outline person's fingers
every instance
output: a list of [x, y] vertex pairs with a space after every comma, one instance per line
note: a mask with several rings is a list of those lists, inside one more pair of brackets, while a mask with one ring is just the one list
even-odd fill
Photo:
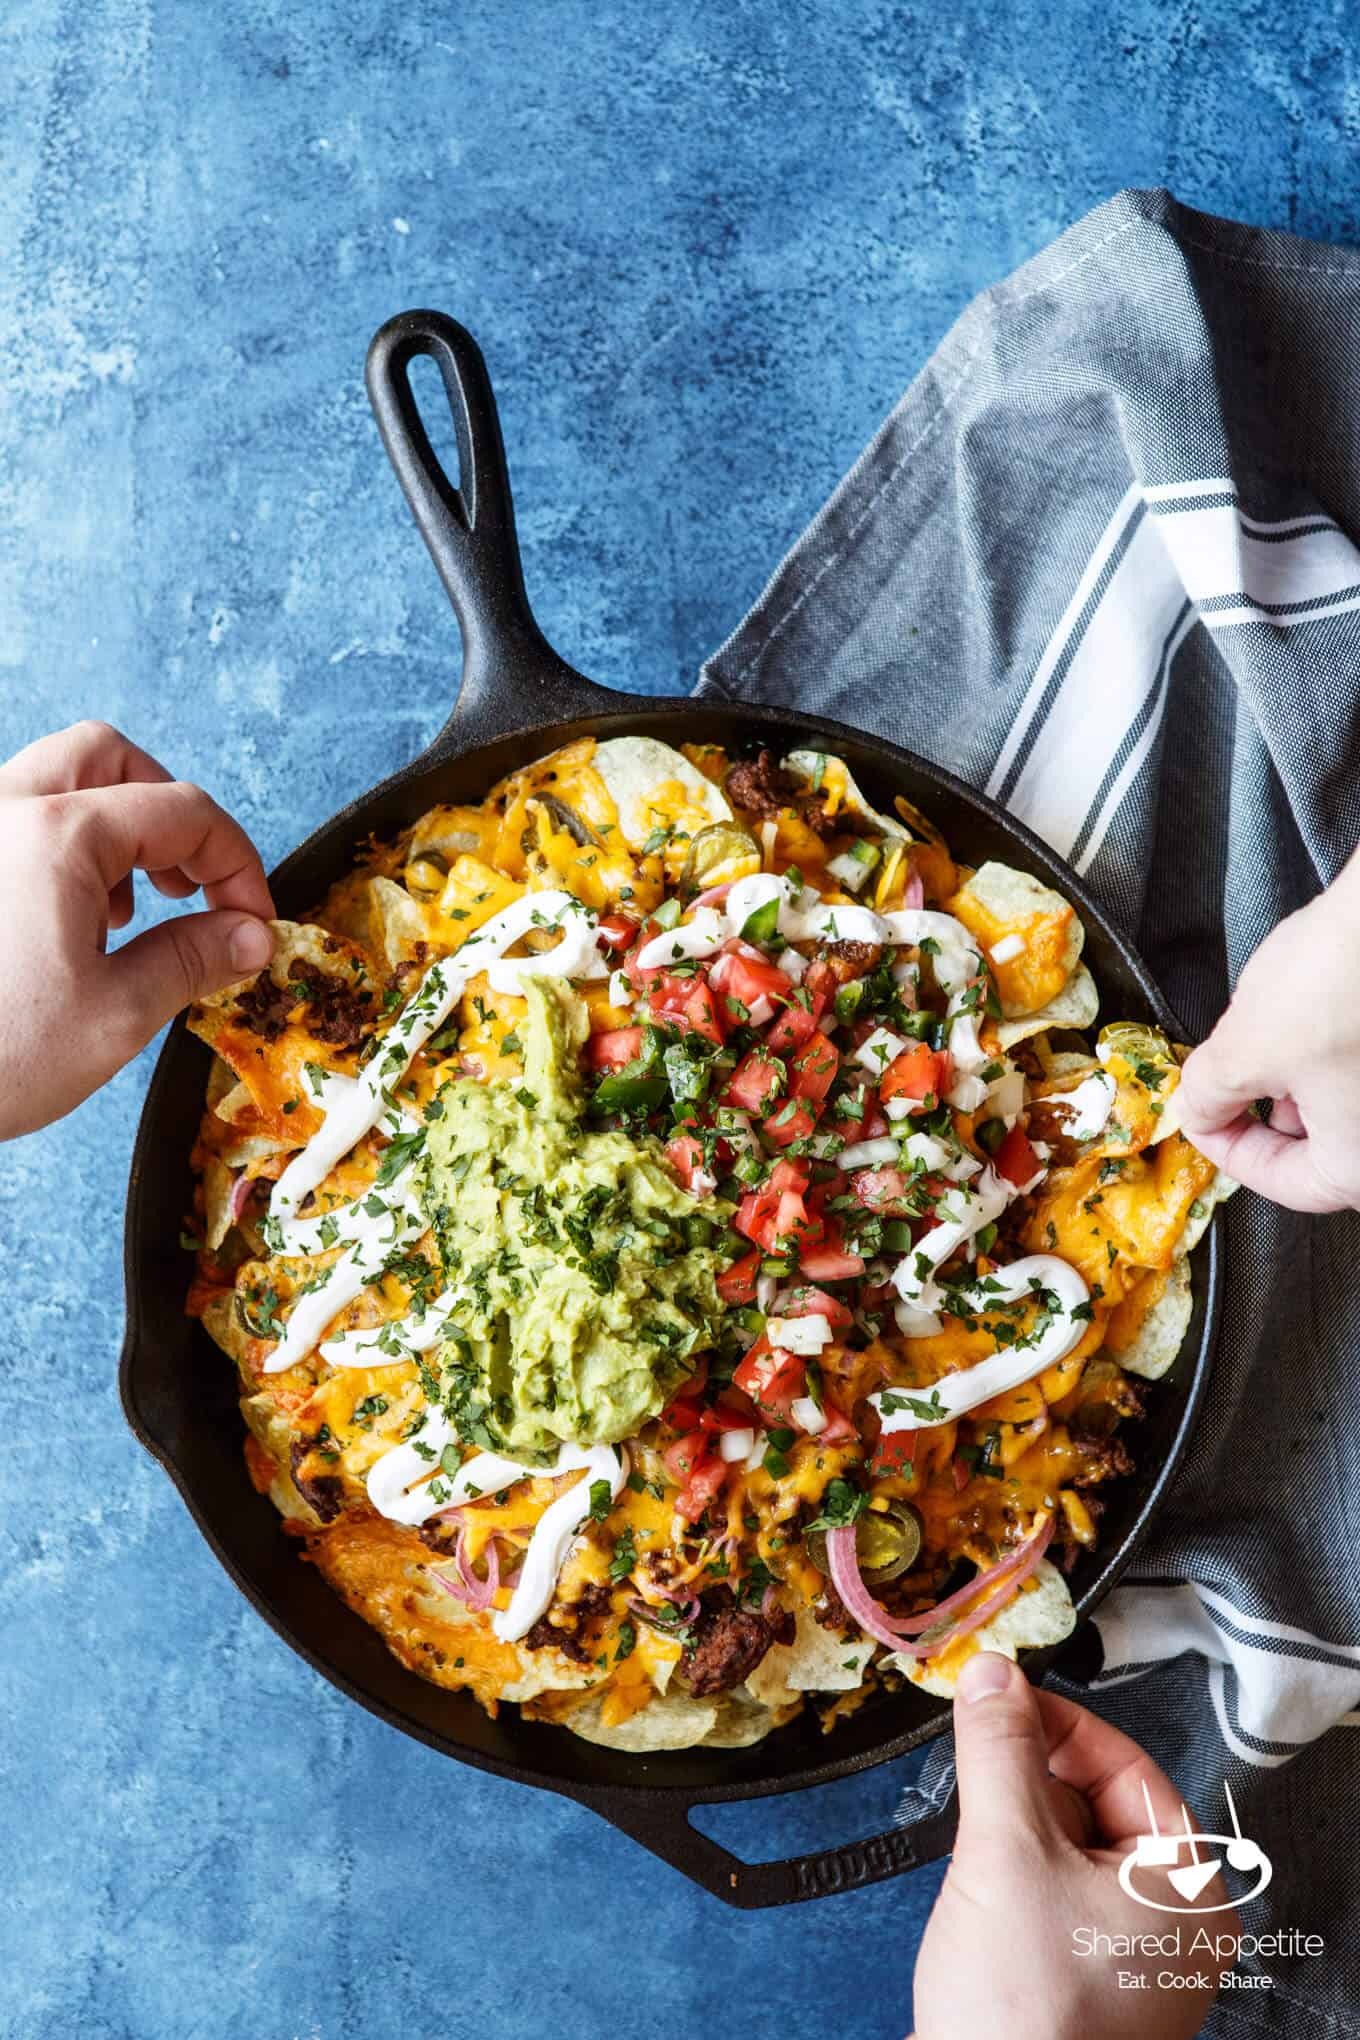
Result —
[[273, 918], [273, 906], [259, 855], [243, 828], [202, 789], [183, 781], [93, 789], [68, 796], [66, 802], [75, 827], [86, 830], [103, 882], [109, 890], [127, 871], [137, 868], [159, 873], [175, 867], [196, 887], [202, 886], [209, 907], [238, 909], [262, 919]]
[[1269, 1116], [1269, 1125], [1276, 1132], [1288, 1138], [1295, 1139], [1306, 1136], [1306, 1129], [1298, 1107], [1292, 1097], [1287, 1096], [1274, 1101]]
[[127, 925], [133, 915], [135, 902], [133, 875], [127, 874], [111, 890], [108, 901], [107, 920], [109, 929], [118, 930]]
[[177, 865], [158, 871], [150, 871], [148, 875], [154, 887], [162, 896], [173, 899], [182, 899], [191, 896], [198, 888], [195, 882], [184, 874]]
[[1182, 1068], [1176, 1103], [1179, 1121], [1188, 1138], [1200, 1146], [1201, 1138], [1231, 1125], [1258, 1096], [1271, 1095], [1279, 1077], [1278, 1059], [1273, 1070], [1262, 1066], [1254, 1027], [1242, 1018], [1236, 1006], [1230, 1006], [1207, 1041], [1193, 1051]]
[[1148, 1801], [1158, 1826], [1164, 1832], [1181, 1826], [1181, 1799], [1171, 1781], [1131, 1738], [1090, 1711], [1052, 1691], [1040, 1690], [1035, 1694], [1037, 1712], [1048, 1745], [1047, 1764], [1054, 1778], [1082, 1794], [1090, 1806], [1101, 1841], [1111, 1847], [1149, 1830]]
[[1303, 1213], [1322, 1213], [1348, 1208], [1353, 1200], [1344, 1189], [1332, 1183], [1318, 1161], [1315, 1143], [1307, 1137], [1292, 1137], [1245, 1114], [1215, 1132], [1185, 1131], [1204, 1155], [1234, 1179], [1284, 1207]]
[[146, 931], [109, 956], [109, 1010], [118, 1016], [124, 1040], [134, 1045], [125, 1051], [132, 1054], [183, 1006], [265, 968], [273, 949], [273, 934], [264, 921], [236, 911], [219, 910], [178, 917]]
[[980, 1652], [968, 1659], [960, 1673], [954, 1710], [954, 1730], [960, 1809], [958, 1848], [992, 1844], [1011, 1845], [1022, 1835], [1052, 1835], [1055, 1819], [1049, 1791], [1046, 1736], [1033, 1689], [1015, 1662], [994, 1652]]
[[47, 795], [131, 782], [168, 782], [172, 776], [161, 764], [115, 728], [102, 721], [86, 720], [37, 740], [0, 766], [0, 795]]

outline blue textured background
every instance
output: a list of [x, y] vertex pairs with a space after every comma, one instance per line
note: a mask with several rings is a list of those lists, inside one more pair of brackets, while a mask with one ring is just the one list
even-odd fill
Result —
[[[1355, 240], [1360, 75], [1345, 6], [1202, 8], [1192, 0], [934, 6], [500, 5], [28, 0], [0, 23], [0, 388], [0, 753], [85, 713], [113, 718], [240, 813], [272, 862], [316, 822], [417, 749], [445, 713], [455, 661], [452, 622], [381, 457], [359, 379], [370, 331], [406, 304], [446, 306], [482, 338], [501, 398], [531, 590], [548, 635], [587, 672], [635, 688], [683, 691], [966, 299], [1121, 185], [1165, 182], [1192, 205], [1323, 237]], [[342, 1703], [249, 1614], [123, 1428], [114, 1390], [123, 1178], [148, 1057], [72, 1120], [11, 1150], [0, 1174], [0, 1293], [6, 1300], [0, 1775], [10, 1858], [0, 1910], [0, 2031], [30, 2039], [423, 2040], [423, 2035], [718, 2031], [733, 2014], [756, 2035], [901, 2034], [930, 1875], [776, 1917], [734, 1916], [582, 1812], [449, 1765]], [[890, 1813], [903, 1775], [889, 1770], [801, 1802], [724, 1810], [712, 1828], [748, 1856], [870, 1832]]]

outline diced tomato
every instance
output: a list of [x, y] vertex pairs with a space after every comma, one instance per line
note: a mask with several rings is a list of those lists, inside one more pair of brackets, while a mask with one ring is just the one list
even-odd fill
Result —
[[754, 1114], [763, 1111], [782, 1086], [785, 1074], [783, 1064], [760, 1050], [751, 1050], [737, 1066], [723, 1095], [723, 1102]]
[[700, 1392], [693, 1384], [687, 1383], [684, 1393], [675, 1397], [661, 1412], [661, 1422], [684, 1437], [698, 1430], [702, 1425], [703, 1405], [699, 1398]]
[[747, 1193], [740, 1202], [734, 1223], [736, 1229], [766, 1252], [771, 1252], [776, 1235], [775, 1222], [781, 1196], [763, 1187], [760, 1191]]
[[825, 1316], [833, 1331], [847, 1328], [853, 1323], [853, 1313], [843, 1302], [811, 1284], [801, 1284], [793, 1289], [780, 1304], [778, 1314], [785, 1319], [813, 1315]]
[[800, 1259], [800, 1271], [815, 1283], [842, 1280], [863, 1274], [866, 1263], [861, 1255], [846, 1252], [842, 1246], [829, 1238], [802, 1252]]
[[712, 1433], [751, 1428], [756, 1422], [757, 1414], [748, 1397], [735, 1389], [724, 1389], [718, 1400], [704, 1411], [702, 1420], [705, 1429]]
[[711, 989], [701, 977], [682, 977], [663, 972], [652, 980], [648, 988], [648, 1003], [655, 1016], [684, 1031], [696, 1031], [719, 1046], [725, 1036]]
[[804, 987], [812, 997], [814, 1010], [819, 1015], [834, 998], [839, 982], [836, 973], [825, 959], [818, 959], [810, 963], [803, 982]]
[[816, 1117], [803, 1105], [796, 1101], [786, 1100], [779, 1105], [775, 1112], [762, 1122], [762, 1132], [767, 1142], [778, 1147], [784, 1147], [808, 1136], [815, 1130]]
[[895, 1474], [912, 1465], [920, 1431], [910, 1430], [882, 1434], [875, 1445], [870, 1470], [872, 1475]]
[[609, 1070], [622, 1068], [637, 1059], [641, 1051], [643, 1029], [639, 1025], [604, 1031], [591, 1037], [587, 1047], [587, 1059], [593, 1069]]
[[792, 982], [785, 973], [761, 957], [743, 951], [726, 950], [710, 969], [710, 981], [719, 993], [729, 1017], [739, 1020], [743, 1015], [732, 1010], [733, 1004], [750, 1011], [762, 997], [783, 1001], [792, 990]]
[[789, 1190], [806, 1193], [810, 1178], [810, 1167], [806, 1162], [798, 1159], [782, 1158], [774, 1167], [768, 1180], [768, 1188], [779, 1193]]
[[775, 1054], [786, 1055], [801, 1047], [816, 1029], [817, 1019], [810, 1010], [795, 1001], [779, 1013], [768, 1029], [765, 1038], [768, 1048]]
[[820, 1214], [824, 1212], [829, 1202], [844, 1193], [848, 1187], [848, 1178], [838, 1169], [827, 1177], [812, 1186], [805, 1195], [809, 1210]]
[[749, 1305], [755, 1301], [761, 1254], [758, 1248], [735, 1263], [716, 1278], [716, 1287], [721, 1300], [730, 1305]]
[[624, 972], [634, 989], [644, 989], [659, 977], [665, 974], [665, 965], [643, 968], [639, 961], [642, 950], [653, 936], [661, 932], [651, 920], [643, 924], [634, 947], [629, 950], [623, 961]]
[[823, 1034], [815, 1032], [789, 1065], [789, 1090], [792, 1097], [821, 1106], [838, 1071], [838, 1056], [834, 1044]]
[[951, 1059], [946, 1051], [936, 1051], [923, 1042], [914, 1042], [897, 1056], [880, 1078], [879, 1091], [883, 1100], [899, 1096], [920, 1100], [930, 1097], [939, 1100], [949, 1087], [951, 1078]]
[[803, 1046], [817, 1029], [828, 1004], [836, 989], [835, 975], [826, 964], [819, 962], [810, 966], [800, 990], [771, 1025], [766, 1034], [767, 1045], [777, 1054], [788, 1054]]
[[1027, 1184], [1042, 1167], [1041, 1160], [1021, 1126], [1017, 1123], [1009, 1131], [995, 1153], [993, 1165], [999, 1175], [1017, 1187]]
[[709, 985], [701, 978], [697, 978], [692, 984], [684, 1009], [684, 1017], [690, 1028], [712, 1042], [720, 1045], [724, 1039], [724, 1028], [717, 1004]]
[[701, 1463], [708, 1450], [708, 1440], [697, 1426], [683, 1434], [664, 1449], [661, 1456], [668, 1472], [682, 1486], [687, 1483], [696, 1466]]
[[686, 1191], [695, 1188], [695, 1180], [704, 1170], [704, 1153], [701, 1141], [693, 1133], [679, 1133], [666, 1144], [666, 1155]]
[[735, 1385], [745, 1393], [767, 1414], [787, 1419], [791, 1413], [792, 1403], [804, 1394], [806, 1389], [806, 1369], [802, 1358], [771, 1347], [768, 1338], [763, 1335], [748, 1351], [735, 1369], [733, 1378]]
[[908, 1178], [897, 1168], [885, 1166], [855, 1172], [850, 1179], [850, 1193], [868, 1209], [883, 1215], [910, 1216], [912, 1211], [909, 1199], [910, 1184]]
[[824, 1404], [823, 1413], [825, 1422], [822, 1430], [816, 1434], [819, 1444], [828, 1446], [845, 1443], [855, 1439], [858, 1434], [848, 1418], [828, 1400]]
[[716, 1453], [698, 1460], [675, 1503], [675, 1511], [687, 1522], [695, 1522], [720, 1494], [731, 1468]]
[[638, 936], [639, 924], [634, 917], [620, 910], [616, 910], [601, 918], [597, 926], [597, 936], [608, 947], [616, 950], [629, 948]]
[[775, 1234], [778, 1241], [794, 1240], [800, 1244], [813, 1242], [821, 1238], [825, 1228], [822, 1221], [809, 1215], [803, 1197], [796, 1191], [781, 1192], [775, 1223]]

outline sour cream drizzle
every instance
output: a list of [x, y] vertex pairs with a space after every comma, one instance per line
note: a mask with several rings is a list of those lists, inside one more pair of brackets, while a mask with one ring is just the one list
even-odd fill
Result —
[[417, 1239], [429, 1226], [415, 1195], [413, 1172], [409, 1164], [383, 1190], [371, 1189], [359, 1200], [311, 1217], [278, 1224], [274, 1232], [285, 1254], [318, 1254], [337, 1244], [345, 1249], [338, 1260], [318, 1272], [317, 1286], [297, 1294], [280, 1339], [261, 1369], [266, 1374], [278, 1373], [302, 1360], [315, 1346], [325, 1326], [363, 1291], [393, 1252]]
[[[1089, 1304], [1089, 1289], [1076, 1269], [1055, 1255], [1027, 1256], [962, 1289], [970, 1308], [982, 1316], [992, 1306], [1015, 1302], [1038, 1289], [1052, 1292], [1058, 1305], [1033, 1344], [1002, 1348], [974, 1366], [943, 1377], [927, 1390], [886, 1389], [867, 1398], [879, 1412], [884, 1433], [930, 1428], [955, 1419], [988, 1400], [1026, 1382], [1066, 1356], [1085, 1334], [1087, 1319], [1076, 1314]], [[922, 1415], [902, 1402], [907, 1395], [920, 1404], [935, 1401], [939, 1414]]]
[[590, 1490], [595, 1481], [608, 1481], [611, 1501], [619, 1495], [628, 1473], [627, 1455], [620, 1447], [563, 1445], [554, 1462], [546, 1467], [528, 1466], [491, 1452], [479, 1452], [451, 1476], [439, 1470], [439, 1456], [456, 1435], [442, 1409], [430, 1408], [416, 1437], [390, 1448], [369, 1471], [366, 1490], [375, 1509], [390, 1520], [416, 1527], [438, 1513], [504, 1490], [524, 1479], [582, 1471], [585, 1477], [552, 1501], [536, 1525], [508, 1607], [493, 1614], [492, 1628], [501, 1641], [518, 1642], [549, 1606], [561, 1571], [590, 1508]]
[[[494, 990], [516, 993], [525, 975], [591, 978], [608, 976], [608, 967], [595, 941], [595, 921], [589, 910], [564, 890], [548, 890], [524, 894], [474, 932], [453, 955], [431, 966], [349, 1091], [334, 1093], [328, 1084], [319, 1101], [328, 1109], [321, 1129], [293, 1158], [276, 1183], [269, 1202], [271, 1218], [290, 1218], [337, 1164], [391, 1107], [391, 1093], [425, 1042], [441, 1026], [472, 977], [486, 968]], [[533, 929], [560, 930], [562, 939], [551, 950], [511, 960], [503, 954]]]

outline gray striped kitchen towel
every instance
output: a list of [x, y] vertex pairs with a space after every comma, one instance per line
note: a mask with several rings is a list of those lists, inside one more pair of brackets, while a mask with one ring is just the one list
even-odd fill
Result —
[[[1271, 926], [1333, 878], [1360, 835], [1360, 255], [1208, 218], [1155, 191], [1122, 193], [969, 307], [699, 681], [699, 694], [803, 706], [905, 743], [983, 786], [1074, 864], [1135, 942], [1196, 1037], [1210, 1028], [1244, 962]], [[1360, 2032], [1360, 1863], [1355, 1844], [1360, 1776], [1360, 1217], [1299, 1218], [1244, 1192], [1226, 1207], [1226, 1305], [1212, 1388], [1191, 1457], [1133, 1572], [1099, 1616], [1105, 1668], [1079, 1692], [1157, 1756], [1210, 1827], [1222, 1826], [1226, 1775], [1247, 1830], [1273, 1859], [1273, 1883], [1243, 1914], [1248, 1932], [1266, 1939], [1211, 2016], [1211, 2034]], [[928, 1795], [948, 1784], [948, 1745], [937, 1746], [921, 1784]]]

